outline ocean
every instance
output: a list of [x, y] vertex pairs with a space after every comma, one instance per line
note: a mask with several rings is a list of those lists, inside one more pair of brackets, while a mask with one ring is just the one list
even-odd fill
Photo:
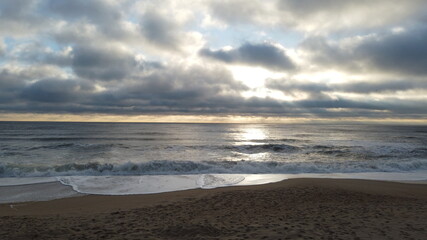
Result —
[[[317, 174], [324, 175], [349, 174], [378, 176], [391, 173], [401, 176], [423, 176], [427, 169], [427, 126], [356, 125], [314, 124], [182, 124], [160, 123], [85, 123], [41, 122], [0, 122], [0, 186], [28, 179], [28, 183], [54, 178], [77, 189], [90, 185], [98, 187], [104, 183], [104, 190], [116, 182], [122, 182], [121, 187], [127, 180], [144, 185], [142, 179], [148, 186], [147, 180], [169, 185], [177, 184], [173, 179], [186, 177], [200, 186], [201, 182], [207, 186], [216, 183], [232, 185], [254, 176], [265, 176], [273, 174]], [[121, 189], [122, 193], [133, 193], [131, 190]]]

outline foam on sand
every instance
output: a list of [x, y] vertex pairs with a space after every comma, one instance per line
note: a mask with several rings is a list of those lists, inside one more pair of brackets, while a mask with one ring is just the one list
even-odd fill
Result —
[[183, 175], [154, 175], [132, 176], [66, 176], [54, 178], [0, 178], [0, 185], [2, 189], [0, 196], [0, 203], [10, 202], [41, 201], [74, 196], [78, 193], [87, 194], [114, 195], [149, 194], [201, 188], [206, 189], [230, 186], [257, 185], [281, 181], [286, 179], [299, 178], [320, 178], [353, 179], [380, 180], [405, 182], [406, 181], [422, 183], [427, 183], [427, 171], [417, 171], [415, 172], [404, 172], [400, 173], [392, 172], [348, 173], [318, 174], [205, 174]]
[[30, 184], [43, 183], [54, 182], [58, 181], [56, 177], [25, 177], [23, 178], [12, 177], [8, 178], [0, 178], [0, 186], [6, 186], [25, 185]]
[[[75, 191], [69, 187], [61, 184], [58, 182], [43, 182], [45, 183], [28, 184], [22, 185], [4, 186], [0, 186], [0, 203], [12, 203], [34, 201], [45, 201], [62, 198], [81, 196], [82, 194]], [[13, 208], [13, 205], [10, 206]]]

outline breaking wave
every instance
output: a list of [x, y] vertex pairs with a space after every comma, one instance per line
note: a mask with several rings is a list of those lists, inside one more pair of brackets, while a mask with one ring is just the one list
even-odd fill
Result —
[[262, 144], [258, 145], [242, 145], [228, 146], [224, 146], [224, 149], [230, 150], [232, 151], [251, 154], [252, 153], [273, 152], [294, 152], [298, 150], [299, 150], [299, 148], [295, 146], [284, 144]]
[[74, 176], [127, 175], [165, 175], [188, 174], [221, 173], [262, 174], [260, 173], [332, 173], [371, 172], [399, 172], [404, 171], [427, 170], [427, 159], [409, 159], [405, 161], [401, 160], [371, 161], [358, 161], [336, 162], [325, 161], [321, 162], [286, 162], [268, 161], [264, 162], [252, 161], [204, 161], [200, 162], [182, 161], [154, 161], [139, 163], [128, 162], [123, 164], [114, 164], [93, 162], [82, 164], [75, 163], [52, 166], [32, 166], [8, 164], [0, 164], [0, 177], [40, 177], [63, 176]]

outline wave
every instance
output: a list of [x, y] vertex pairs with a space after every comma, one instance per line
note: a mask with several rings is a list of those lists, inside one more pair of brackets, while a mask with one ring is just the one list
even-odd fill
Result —
[[[172, 141], [184, 140], [180, 138], [170, 138], [158, 137], [154, 134], [147, 134], [147, 137], [133, 137], [129, 136], [125, 137], [30, 137], [32, 138], [18, 136], [14, 137], [0, 137], [0, 141], [21, 141], [28, 142], [26, 141], [41, 142], [68, 142], [91, 141], [163, 141], [167, 140]], [[158, 136], [162, 136], [159, 133]]]
[[166, 135], [170, 135], [169, 133], [163, 132], [138, 132], [134, 134], [139, 135], [151, 135], [153, 136], [157, 135], [161, 136]]
[[[77, 151], [89, 151], [88, 153], [92, 151], [101, 151], [116, 148], [130, 149], [130, 146], [124, 144], [118, 143], [100, 143], [96, 144], [86, 143], [55, 143], [57, 144], [53, 144], [36, 146], [26, 148], [24, 149], [28, 151], [47, 150], [58, 150], [71, 149]], [[24, 151], [20, 150], [21, 152], [25, 153]], [[18, 150], [15, 151], [18, 152]]]
[[76, 145], [73, 143], [65, 143], [63, 144], [48, 145], [38, 146], [28, 148], [28, 150], [32, 150], [47, 149], [58, 149], [72, 147]]
[[172, 138], [167, 138], [143, 137], [46, 137], [44, 138], [36, 138], [22, 139], [18, 138], [16, 139], [21, 140], [44, 141], [48, 142], [53, 141], [88, 141], [88, 140], [92, 141], [96, 140], [107, 141], [151, 141], [178, 140], [183, 140], [178, 138], [170, 139]]
[[420, 170], [427, 170], [427, 159], [407, 159], [409, 160], [365, 161], [358, 161], [336, 162], [325, 161], [307, 162], [285, 162], [269, 161], [265, 162], [251, 161], [205, 161], [201, 162], [181, 161], [154, 161], [138, 163], [129, 162], [121, 164], [100, 163], [94, 162], [82, 164], [74, 163], [52, 166], [31, 166], [11, 164], [0, 164], [0, 177], [41, 177], [64, 176], [80, 176], [119, 175], [165, 175], [188, 174], [223, 173], [250, 174], [285, 173], [332, 173], [371, 172], [396, 172]]
[[393, 146], [378, 146], [374, 147], [352, 146], [342, 146], [320, 145], [316, 145], [312, 146], [305, 146], [301, 148], [305, 154], [315, 154], [316, 156], [321, 155], [333, 157], [344, 157], [347, 159], [358, 159], [373, 160], [378, 158], [395, 159], [418, 158], [427, 158], [427, 148], [420, 147], [416, 148], [409, 148]]
[[311, 141], [307, 139], [288, 138], [283, 138], [281, 139], [254, 139], [248, 140], [242, 139], [232, 140], [232, 142], [245, 142], [262, 143], [276, 143], [280, 142], [291, 143], [306, 143]]
[[[226, 150], [234, 152], [244, 153], [251, 154], [267, 152], [294, 152], [299, 150], [299, 147], [283, 144], [266, 144], [252, 145], [221, 145], [220, 146], [204, 145], [197, 146], [197, 145], [190, 146], [168, 145], [164, 147], [168, 149], [174, 148], [178, 151], [186, 148], [191, 149], [204, 150], [208, 149], [215, 150]], [[95, 144], [89, 143], [64, 143], [62, 142], [53, 144], [37, 146], [27, 148], [26, 150], [55, 149], [59, 149], [70, 148], [86, 150], [101, 149], [107, 149], [115, 147], [128, 149], [132, 147], [126, 144], [120, 143], [99, 143]]]
[[294, 152], [299, 150], [299, 147], [294, 146], [285, 144], [261, 144], [259, 145], [241, 145], [223, 146], [223, 148], [229, 150], [242, 153], [246, 153], [251, 154], [255, 153], [272, 152]]

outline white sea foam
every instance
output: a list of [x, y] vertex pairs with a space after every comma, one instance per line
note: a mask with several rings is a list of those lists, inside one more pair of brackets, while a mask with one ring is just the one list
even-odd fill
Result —
[[164, 175], [162, 176], [80, 176], [58, 177], [58, 180], [62, 183], [70, 186], [76, 191], [82, 193], [94, 194], [111, 195], [145, 194], [154, 193], [166, 192], [198, 188], [196, 183], [198, 176], [196, 175]]
[[203, 188], [207, 189], [221, 187], [237, 185], [244, 180], [246, 175], [240, 174], [203, 174], [199, 175], [156, 175], [134, 176], [79, 176], [59, 177], [57, 178], [62, 184], [70, 186], [77, 192], [91, 194], [116, 195], [141, 194], [157, 193], [174, 191], [190, 189]]
[[[156, 175], [134, 176], [66, 176], [54, 178], [0, 178], [0, 186], [4, 188], [9, 185], [15, 189], [8, 189], [7, 194], [0, 194], [0, 202], [15, 202], [30, 201], [47, 200], [43, 189], [37, 190], [39, 185], [53, 181], [58, 181], [64, 185], [71, 186], [75, 192], [87, 194], [116, 195], [148, 194], [202, 188], [207, 189], [230, 186], [258, 185], [296, 178], [321, 178], [354, 179], [383, 180], [387, 181], [410, 182], [427, 183], [427, 171], [414, 171], [416, 172], [396, 173], [375, 172], [365, 173], [296, 174], [206, 174], [184, 175]], [[68, 197], [73, 195], [65, 189], [58, 189], [62, 191], [57, 192], [50, 190], [50, 194], [55, 198]], [[34, 188], [27, 184], [35, 183]], [[22, 192], [18, 191], [22, 188]]]
[[205, 188], [205, 189], [221, 187], [226, 186], [230, 186], [235, 185], [241, 182], [245, 179], [245, 175], [240, 174], [202, 174], [197, 180], [197, 185], [201, 188]]
[[285, 179], [302, 178], [323, 178], [380, 180], [391, 181], [423, 181], [427, 182], [427, 171], [416, 171], [418, 172], [396, 173], [373, 172], [369, 173], [342, 173], [320, 174], [207, 174], [185, 175], [168, 175], [134, 176], [84, 176], [58, 177], [58, 180], [63, 184], [71, 186], [76, 192], [91, 194], [118, 195], [157, 193], [191, 189], [202, 188], [207, 189], [230, 186], [255, 185], [277, 182]]

